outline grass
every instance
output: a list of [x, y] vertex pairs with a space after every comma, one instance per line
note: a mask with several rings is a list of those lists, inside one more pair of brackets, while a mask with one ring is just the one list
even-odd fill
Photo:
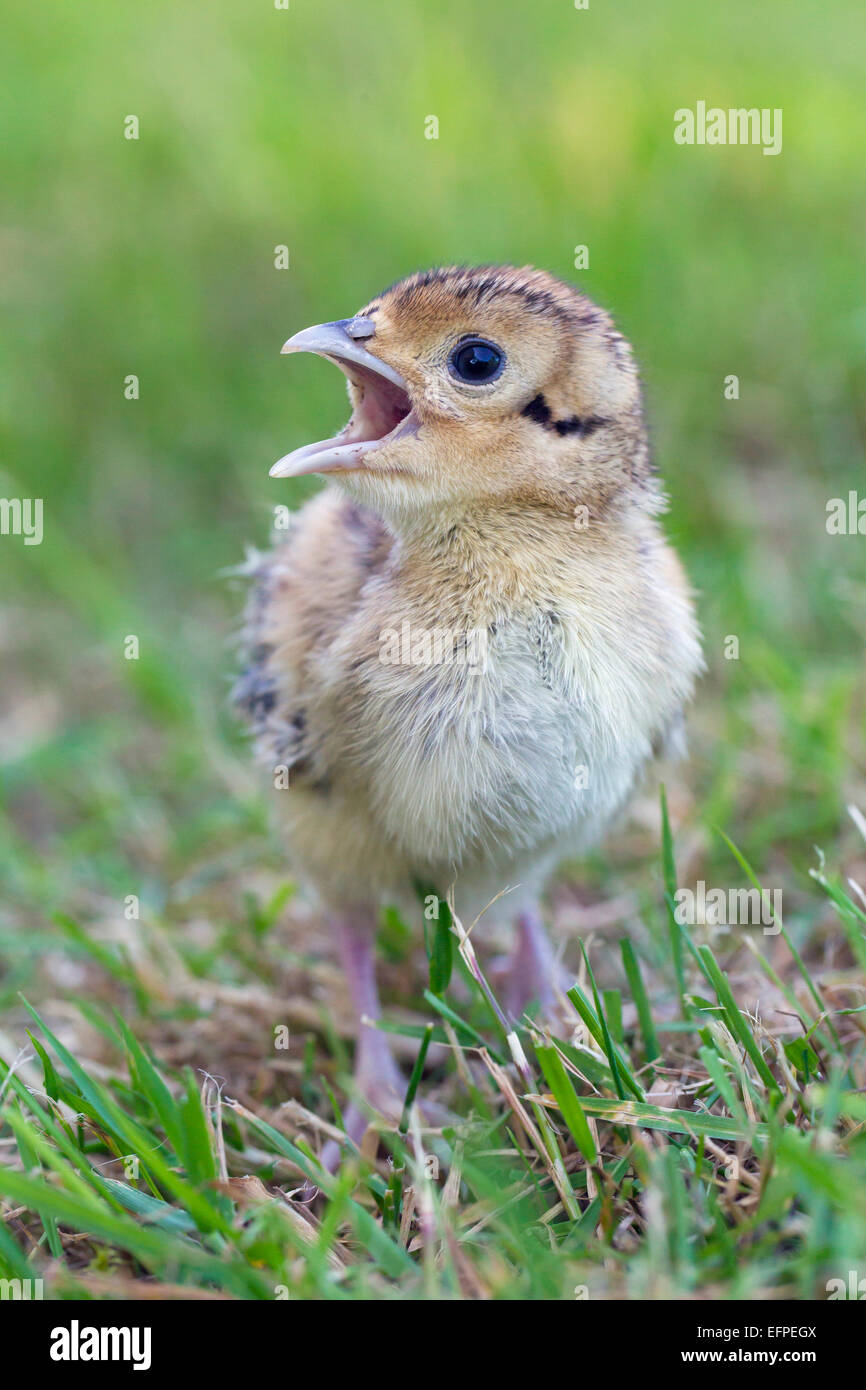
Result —
[[[0, 1134], [0, 1262], [10, 1278], [38, 1271], [54, 1296], [200, 1296], [573, 1298], [584, 1285], [590, 1297], [824, 1297], [826, 1281], [862, 1267], [864, 922], [866, 771], [866, 541], [826, 533], [826, 501], [862, 487], [864, 322], [862, 28], [853, 0], [820, 15], [802, 0], [701, 11], [679, 0], [643, 7], [440, 3], [432, 7], [293, 1], [290, 11], [213, 3], [110, 7], [88, 1], [44, 12], [12, 4], [0, 91], [10, 138], [0, 153], [11, 216], [4, 237], [0, 496], [44, 498], [44, 543], [0, 536], [0, 1053], [7, 1067]], [[545, 911], [575, 983], [561, 1030], [521, 1027], [516, 1055], [454, 923], [383, 915], [380, 948], [387, 1020], [419, 1101], [438, 1099], [460, 1118], [441, 1134], [390, 1133], [394, 1164], [353, 1153], [313, 1203], [297, 1190], [320, 1176], [313, 1155], [346, 1103], [352, 1051], [344, 987], [302, 886], [289, 883], [267, 796], [225, 702], [242, 593], [224, 573], [267, 534], [275, 503], [299, 504], [306, 492], [267, 480], [270, 462], [341, 418], [330, 368], [277, 355], [289, 331], [350, 312], [398, 275], [436, 262], [534, 261], [573, 279], [616, 314], [643, 366], [657, 458], [672, 498], [667, 526], [696, 587], [709, 668], [690, 717], [690, 759], [665, 771], [666, 810], [647, 786], [604, 848], [553, 883]], [[784, 108], [784, 153], [675, 147], [671, 113], [698, 100]], [[679, 926], [672, 910], [678, 887], [748, 888], [754, 878], [785, 903], [779, 933]], [[483, 919], [469, 935], [486, 980], [497, 933]], [[590, 268], [575, 276], [574, 245], [590, 246]], [[128, 112], [141, 119], [139, 142], [122, 139]], [[423, 139], [429, 112], [440, 115], [440, 140]], [[290, 270], [274, 268], [274, 246], [289, 245]], [[140, 376], [139, 400], [123, 396], [128, 373]], [[729, 373], [740, 376], [739, 400], [722, 393]]]
[[[5, 1278], [41, 1277], [56, 1298], [144, 1296], [334, 1299], [822, 1297], [828, 1281], [858, 1266], [866, 1230], [866, 1055], [860, 966], [828, 973], [806, 962], [786, 936], [753, 934], [741, 951], [789, 1004], [765, 1016], [739, 1006], [706, 929], [677, 926], [683, 950], [682, 1017], [655, 1023], [652, 1008], [678, 987], [661, 902], [639, 949], [623, 938], [625, 976], [639, 1008], [617, 986], [599, 994], [589, 951], [568, 997], [575, 1011], [553, 1030], [526, 1016], [515, 1029], [505, 1021], [463, 925], [447, 916], [461, 969], [445, 984], [441, 942], [430, 941], [427, 1023], [400, 1127], [371, 1128], [360, 1149], [345, 1140], [344, 1162], [334, 1176], [322, 1170], [317, 1155], [323, 1136], [340, 1135], [339, 1109], [309, 1050], [298, 1078], [301, 1100], [281, 1101], [269, 1093], [239, 1097], [206, 1071], [161, 1066], [120, 1012], [80, 1004], [88, 1025], [100, 1034], [104, 1061], [85, 1065], [31, 1005], [30, 1050], [0, 1069], [2, 1136], [0, 1260]], [[188, 996], [175, 968], [154, 980], [151, 969], [74, 932], [96, 971], [122, 983], [158, 1032], [168, 1005]], [[863, 948], [866, 914], [842, 887], [819, 877], [849, 937]], [[274, 913], [252, 916], [247, 943], [235, 952], [264, 977]], [[413, 1092], [452, 1103], [454, 1124], [424, 1128]], [[670, 880], [674, 850], [664, 816], [663, 883]], [[180, 963], [190, 977], [202, 977], [192, 952]], [[440, 1044], [438, 1060], [423, 1068], [429, 1043]], [[418, 1035], [391, 1018], [390, 1031]]]

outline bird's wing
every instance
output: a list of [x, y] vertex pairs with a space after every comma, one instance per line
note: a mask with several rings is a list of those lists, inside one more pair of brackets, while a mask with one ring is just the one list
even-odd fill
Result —
[[317, 673], [356, 605], [365, 583], [385, 565], [394, 537], [376, 515], [332, 489], [326, 489], [293, 516], [289, 536], [266, 553], [254, 553], [244, 571], [252, 582], [242, 633], [244, 665], [233, 691], [234, 703], [248, 720], [262, 757], [275, 767], [286, 767], [294, 783], [300, 779], [317, 786], [327, 782], [328, 768], [323, 766], [306, 708], [316, 697]]

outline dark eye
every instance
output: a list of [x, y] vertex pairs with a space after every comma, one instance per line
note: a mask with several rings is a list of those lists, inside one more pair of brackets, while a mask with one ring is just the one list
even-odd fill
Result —
[[451, 354], [449, 361], [451, 371], [458, 379], [471, 383], [482, 383], [491, 381], [500, 373], [504, 365], [505, 357], [501, 350], [494, 345], [481, 339], [473, 339], [460, 343]]

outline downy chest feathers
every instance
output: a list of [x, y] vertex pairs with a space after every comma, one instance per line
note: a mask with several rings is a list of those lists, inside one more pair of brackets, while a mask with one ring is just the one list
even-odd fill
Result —
[[670, 557], [658, 532], [634, 546], [628, 532], [613, 546], [607, 536], [590, 545], [544, 533], [544, 546], [533, 549], [524, 530], [520, 547], [467, 545], [462, 552], [402, 553], [366, 586], [361, 601], [332, 646], [323, 669], [322, 731], [339, 780], [385, 838], [416, 864], [446, 866], [457, 873], [478, 861], [504, 864], [550, 845], [579, 851], [599, 835], [625, 798], [657, 739], [675, 719], [690, 685], [698, 643], [682, 620], [689, 611], [687, 597], [671, 582]]

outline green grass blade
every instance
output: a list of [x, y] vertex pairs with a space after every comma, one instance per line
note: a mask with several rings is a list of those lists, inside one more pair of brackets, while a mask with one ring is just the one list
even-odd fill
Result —
[[669, 940], [682, 1017], [687, 1018], [689, 1013], [686, 997], [686, 988], [681, 929], [675, 917], [675, 900], [678, 887], [672, 834], [670, 824], [665, 786], [660, 787], [660, 796], [662, 827], [662, 869], [668, 918]]
[[627, 938], [622, 938], [620, 944], [623, 966], [637, 1010], [646, 1061], [650, 1064], [661, 1055], [652, 1015], [652, 1011], [641, 974], [637, 957], [632, 942]]
[[93, 1107], [109, 1131], [114, 1133], [130, 1153], [137, 1155], [142, 1165], [150, 1170], [156, 1180], [186, 1206], [203, 1230], [221, 1229], [226, 1235], [233, 1236], [231, 1228], [226, 1225], [211, 1198], [212, 1194], [199, 1192], [170, 1168], [161, 1155], [157, 1142], [143, 1130], [140, 1125], [124, 1112], [103, 1086], [94, 1081], [44, 1023], [36, 1011], [24, 1000], [26, 1007], [79, 1087], [83, 1096]]
[[579, 1099], [559, 1053], [555, 1046], [536, 1043], [534, 1048], [546, 1080], [566, 1124], [580, 1151], [588, 1163], [596, 1163], [598, 1155], [596, 1145]]
[[709, 946], [703, 945], [698, 948], [698, 953], [707, 978], [712, 985], [723, 1008], [727, 1024], [732, 1033], [741, 1043], [774, 1101], [780, 1098], [779, 1088], [748, 1025], [744, 1016], [738, 1007], [726, 978], [715, 960]]

